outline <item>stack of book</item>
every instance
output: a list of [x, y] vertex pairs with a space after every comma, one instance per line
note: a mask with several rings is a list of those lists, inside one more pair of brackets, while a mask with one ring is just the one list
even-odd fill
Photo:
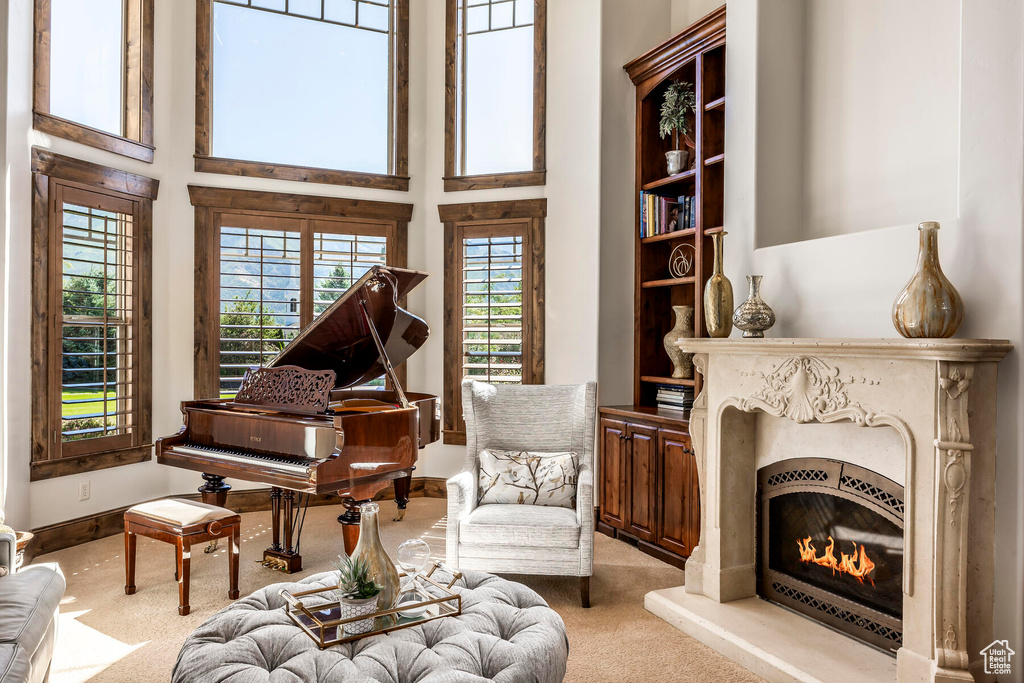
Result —
[[692, 387], [669, 385], [658, 385], [656, 399], [658, 408], [661, 409], [689, 412], [692, 408], [694, 400], [694, 391]]
[[693, 196], [666, 197], [642, 191], [640, 195], [641, 212], [640, 217], [640, 237], [648, 237], [666, 234], [677, 231], [691, 228], [696, 226], [696, 202]]

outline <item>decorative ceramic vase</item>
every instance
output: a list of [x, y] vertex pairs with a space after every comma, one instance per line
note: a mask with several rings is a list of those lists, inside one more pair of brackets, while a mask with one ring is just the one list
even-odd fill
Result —
[[[368, 598], [356, 599], [341, 597], [339, 601], [340, 619], [346, 619], [373, 614], [377, 610], [377, 606], [380, 595]], [[374, 624], [373, 617], [343, 624], [345, 634], [352, 635], [366, 633], [372, 629]]]
[[673, 371], [671, 377], [676, 379], [693, 378], [693, 354], [683, 352], [675, 343], [681, 339], [694, 337], [694, 308], [690, 306], [672, 306], [675, 317], [675, 326], [665, 336], [663, 341], [665, 349], [673, 365]]
[[713, 273], [706, 283], [704, 291], [704, 309], [705, 323], [709, 336], [715, 338], [725, 338], [729, 336], [732, 330], [733, 297], [732, 284], [723, 273], [723, 239], [727, 232], [712, 233], [714, 252], [714, 264]]
[[397, 597], [399, 589], [399, 576], [395, 565], [385, 550], [380, 539], [378, 521], [379, 507], [377, 503], [371, 502], [360, 505], [361, 522], [359, 539], [352, 555], [352, 559], [361, 558], [368, 566], [368, 577], [382, 587], [381, 591], [378, 595], [377, 610], [387, 610], [392, 608]]
[[748, 275], [747, 279], [749, 288], [748, 297], [736, 310], [733, 316], [733, 322], [736, 327], [744, 331], [743, 338], [764, 338], [764, 332], [772, 327], [777, 320], [774, 311], [761, 299], [759, 290], [762, 276], [758, 275]]
[[666, 152], [667, 168], [668, 175], [675, 175], [682, 172], [687, 169], [689, 150], [675, 150]]
[[960, 295], [943, 273], [939, 261], [937, 235], [940, 225], [936, 222], [921, 222], [918, 227], [920, 235], [919, 254], [915, 273], [893, 304], [892, 315], [894, 325], [901, 336], [909, 338], [944, 338], [953, 336], [962, 324], [964, 313], [964, 305]]

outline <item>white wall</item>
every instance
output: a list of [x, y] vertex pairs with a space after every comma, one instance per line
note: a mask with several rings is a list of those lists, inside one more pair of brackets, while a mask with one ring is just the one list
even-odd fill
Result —
[[601, 404], [631, 404], [633, 388], [633, 316], [634, 288], [632, 278], [635, 242], [635, 128], [635, 89], [622, 65], [670, 37], [670, 0], [647, 0], [642, 13], [631, 0], [604, 0], [603, 7], [601, 66], [601, 184], [600, 201], [601, 245], [600, 264], [599, 387]]
[[956, 218], [960, 84], [960, 0], [861, 0], [772, 0], [759, 15], [758, 138], [758, 246], [770, 246], [794, 241], [918, 223], [924, 215], [940, 222]]
[[[195, 184], [408, 202], [416, 205], [409, 228], [409, 266], [432, 273], [425, 285], [411, 296], [410, 307], [432, 326], [431, 340], [409, 362], [409, 388], [442, 394], [442, 227], [438, 219], [436, 204], [547, 196], [547, 382], [581, 382], [597, 377], [597, 319], [600, 150], [600, 14], [590, 0], [558, 0], [548, 8], [548, 183], [546, 187], [444, 194], [441, 179], [443, 166], [444, 0], [416, 0], [411, 3], [410, 72], [410, 192], [405, 193], [196, 173], [191, 169], [194, 144], [194, 3], [177, 0], [156, 0], [155, 129], [156, 163], [146, 164], [31, 131], [32, 49], [32, 2], [11, 3], [7, 41], [6, 175], [5, 262], [3, 449], [0, 498], [14, 527], [33, 528], [161, 496], [189, 492], [202, 483], [195, 473], [149, 462], [29, 484], [29, 386], [30, 179], [29, 150], [32, 145], [160, 179], [160, 195], [154, 204], [153, 331], [153, 436], [173, 434], [180, 426], [179, 402], [192, 398], [193, 295], [193, 215], [185, 185]], [[422, 452], [417, 475], [446, 477], [461, 467], [463, 449], [434, 445]], [[86, 478], [92, 482], [92, 500], [78, 503], [77, 484]]]
[[[1024, 342], [1024, 257], [1022, 194], [1024, 155], [1024, 17], [1021, 5], [1013, 0], [994, 0], [985, 3], [963, 2], [960, 9], [958, 103], [957, 217], [944, 223], [939, 237], [943, 269], [964, 297], [967, 313], [960, 337], [1009, 338], [1016, 348], [1000, 365], [997, 432], [996, 635], [1017, 650], [1024, 645], [1024, 603], [1021, 592], [1024, 573], [1024, 471], [1022, 467], [1021, 398], [1024, 389], [1019, 350]], [[730, 0], [727, 18], [726, 208], [726, 274], [736, 286], [748, 272], [764, 274], [763, 297], [777, 311], [779, 322], [770, 336], [896, 337], [890, 318], [891, 303], [911, 275], [916, 258], [917, 232], [913, 225], [831, 237], [758, 249], [760, 227], [754, 201], [759, 186], [757, 111], [758, 77], [758, 0]], [[1016, 667], [1014, 680], [1021, 681], [1024, 667]], [[907, 72], [903, 80], [913, 80], [914, 72]]]

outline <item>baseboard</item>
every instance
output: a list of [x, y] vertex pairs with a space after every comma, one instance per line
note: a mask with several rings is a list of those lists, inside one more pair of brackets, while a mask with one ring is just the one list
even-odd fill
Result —
[[[33, 530], [34, 537], [25, 551], [25, 564], [30, 563], [34, 557], [124, 532], [123, 514], [131, 505], [114, 509], [46, 526]], [[226, 507], [238, 513], [265, 511], [270, 509], [269, 488], [228, 491]], [[414, 476], [410, 491], [410, 497], [446, 498], [446, 479]], [[342, 501], [336, 494], [310, 495], [309, 506], [338, 505]], [[374, 496], [376, 500], [389, 498], [394, 494], [389, 486]], [[199, 493], [165, 496], [170, 497], [199, 500]]]

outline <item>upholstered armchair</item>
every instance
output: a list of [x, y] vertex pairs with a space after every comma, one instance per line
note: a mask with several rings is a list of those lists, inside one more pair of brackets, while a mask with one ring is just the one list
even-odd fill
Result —
[[[589, 581], [592, 573], [594, 529], [594, 475], [596, 403], [596, 382], [579, 385], [492, 385], [467, 379], [462, 385], [462, 403], [466, 427], [466, 460], [462, 472], [448, 480], [447, 562], [455, 567], [502, 573], [580, 576], [582, 606], [589, 607]], [[479, 504], [479, 456], [483, 449], [552, 453], [569, 451], [578, 454], [577, 488], [575, 508], [522, 504]]]

